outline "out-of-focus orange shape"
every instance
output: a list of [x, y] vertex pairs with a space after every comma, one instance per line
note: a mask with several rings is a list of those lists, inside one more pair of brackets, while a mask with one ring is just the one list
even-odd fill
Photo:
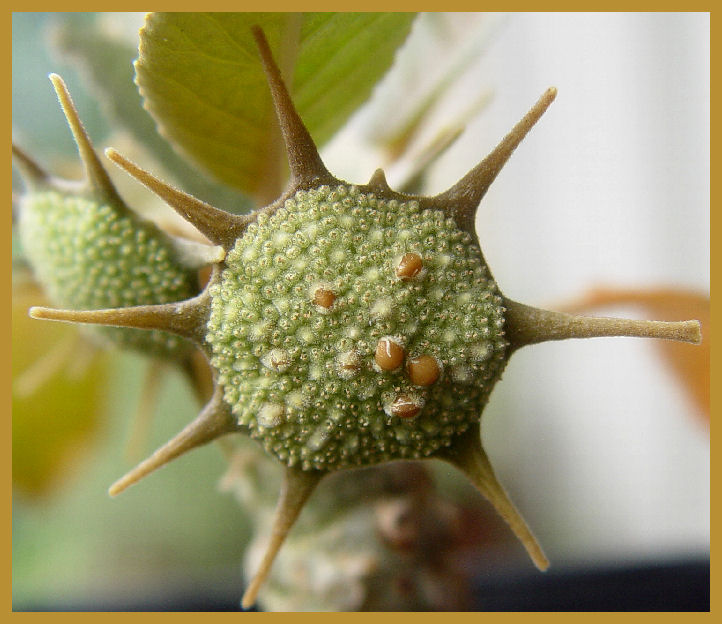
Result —
[[669, 321], [686, 320], [699, 320], [701, 324], [702, 344], [696, 345], [665, 340], [655, 341], [664, 361], [676, 375], [706, 422], [710, 421], [710, 300], [708, 295], [697, 292], [673, 288], [639, 289], [600, 287], [594, 289], [563, 307], [563, 311], [578, 313], [586, 313], [600, 308], [614, 306], [632, 306], [640, 309], [646, 318]]

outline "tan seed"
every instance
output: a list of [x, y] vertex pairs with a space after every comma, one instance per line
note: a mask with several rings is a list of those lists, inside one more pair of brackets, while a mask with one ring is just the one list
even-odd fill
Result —
[[441, 369], [437, 361], [434, 357], [427, 355], [422, 355], [410, 360], [407, 365], [407, 371], [410, 379], [415, 385], [422, 386], [429, 386], [436, 382], [440, 375]]
[[402, 279], [409, 280], [416, 276], [421, 270], [423, 265], [422, 263], [422, 259], [417, 253], [406, 253], [401, 259], [396, 268], [396, 275]]
[[402, 365], [404, 357], [404, 349], [399, 343], [390, 338], [383, 338], [378, 341], [375, 353], [375, 361], [382, 370], [389, 371], [395, 370]]
[[333, 291], [319, 287], [315, 290], [314, 295], [313, 301], [315, 304], [325, 308], [330, 308], [333, 304], [336, 299], [336, 295]]
[[408, 396], [403, 394], [396, 397], [391, 406], [391, 413], [395, 416], [405, 419], [410, 419], [416, 417], [420, 412], [422, 407], [419, 403]]

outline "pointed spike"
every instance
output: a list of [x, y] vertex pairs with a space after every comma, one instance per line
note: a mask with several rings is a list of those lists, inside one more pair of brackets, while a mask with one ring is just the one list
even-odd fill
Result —
[[38, 319], [134, 328], [148, 330], [158, 330], [167, 331], [188, 339], [199, 345], [203, 343], [205, 322], [208, 312], [207, 296], [203, 293], [196, 298], [181, 302], [164, 304], [94, 310], [76, 310], [58, 309], [34, 306], [30, 308], [29, 315], [33, 318]]
[[373, 174], [369, 181], [367, 186], [372, 190], [376, 190], [382, 192], [387, 192], [391, 191], [385, 176], [383, 169], [379, 168]]
[[20, 148], [13, 143], [12, 146], [12, 155], [15, 163], [25, 184], [34, 190], [38, 190], [52, 186], [52, 178], [39, 164]]
[[204, 445], [225, 434], [240, 430], [240, 427], [222, 398], [222, 391], [218, 391], [196, 419], [187, 425], [182, 431], [116, 482], [109, 489], [109, 494], [114, 497], [152, 472], [165, 465], [174, 459], [197, 447]]
[[85, 168], [88, 181], [94, 191], [99, 194], [106, 200], [116, 205], [125, 206], [116, 190], [107, 172], [103, 166], [94, 149], [91, 141], [84, 127], [65, 83], [59, 75], [52, 73], [49, 77], [53, 85], [71, 131], [76, 142], [81, 160]]
[[105, 152], [105, 156], [162, 199], [182, 217], [194, 226], [212, 242], [222, 246], [226, 249], [232, 248], [236, 240], [252, 220], [252, 216], [246, 216], [235, 215], [216, 208], [160, 180], [111, 148], [107, 148]]
[[535, 308], [505, 298], [505, 332], [512, 350], [531, 344], [549, 341], [576, 338], [610, 337], [617, 336], [659, 338], [699, 344], [701, 340], [701, 327], [699, 321], [694, 320], [674, 322], [579, 316]]
[[267, 578], [274, 560], [307, 500], [317, 485], [326, 473], [314, 470], [310, 471], [304, 471], [298, 468], [286, 467], [280, 495], [276, 509], [269, 543], [257, 572], [245, 592], [242, 599], [242, 605], [244, 609], [249, 609], [255, 602], [259, 589]]
[[549, 562], [528, 526], [509, 498], [496, 476], [487, 455], [482, 447], [479, 426], [475, 425], [461, 437], [453, 447], [446, 450], [442, 458], [462, 471], [479, 491], [493, 506], [497, 512], [507, 523], [525, 548], [535, 566], [541, 571], [545, 571], [549, 567]]
[[286, 147], [292, 179], [292, 185], [295, 189], [316, 187], [324, 184], [331, 185], [339, 184], [337, 179], [329, 173], [320, 157], [316, 145], [296, 110], [282, 77], [280, 70], [275, 62], [265, 35], [260, 27], [252, 26], [252, 32], [257, 44]]
[[554, 100], [557, 93], [557, 89], [552, 87], [547, 90], [530, 110], [512, 130], [497, 146], [493, 151], [451, 188], [432, 199], [434, 203], [452, 207], [452, 214], [461, 228], [474, 234], [474, 222], [477, 208], [481, 200], [496, 177], [508, 160], [516, 148]]

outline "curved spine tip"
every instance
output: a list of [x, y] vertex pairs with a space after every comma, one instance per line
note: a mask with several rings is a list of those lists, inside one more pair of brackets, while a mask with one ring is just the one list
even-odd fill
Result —
[[455, 446], [446, 450], [440, 457], [453, 465], [463, 472], [480, 493], [489, 501], [497, 512], [507, 523], [513, 532], [523, 545], [535, 566], [541, 571], [545, 571], [549, 566], [549, 562], [535, 537], [519, 512], [509, 498], [505, 490], [498, 480], [488, 457], [481, 444], [480, 429], [478, 423], [459, 438]]
[[37, 306], [29, 308], [29, 316], [35, 319], [131, 328], [147, 330], [160, 330], [176, 334], [199, 345], [203, 345], [205, 320], [208, 313], [206, 295], [202, 292], [201, 295], [186, 301], [175, 303], [92, 310], [80, 310], [60, 309]]
[[251, 219], [248, 215], [244, 216], [234, 215], [214, 207], [207, 203], [164, 182], [125, 157], [112, 148], [106, 148], [105, 153], [106, 157], [163, 200], [181, 216], [195, 227], [214, 244], [220, 245], [226, 249], [232, 248], [236, 240], [246, 228]]
[[555, 99], [558, 90], [554, 87], [549, 87], [529, 111], [502, 140], [491, 153], [452, 187], [431, 199], [437, 205], [451, 213], [461, 228], [473, 234], [475, 216], [480, 202], [499, 173], [521, 142]]
[[294, 189], [309, 188], [326, 184], [333, 186], [339, 182], [336, 178], [329, 173], [319, 154], [316, 146], [294, 105], [279, 69], [273, 57], [270, 47], [263, 31], [258, 25], [253, 25], [251, 30], [257, 45], [286, 148], [289, 165]]
[[258, 592], [269, 574], [274, 560], [309, 497], [326, 473], [318, 471], [304, 471], [296, 468], [286, 467], [279, 498], [276, 508], [269, 542], [260, 565], [242, 598], [242, 605], [244, 609], [249, 609], [255, 604]]
[[108, 490], [109, 496], [114, 497], [149, 474], [189, 451], [195, 448], [206, 444], [226, 434], [239, 430], [237, 423], [222, 399], [221, 392], [217, 392], [208, 404], [195, 419], [173, 438], [117, 481]]
[[103, 166], [84, 127], [66, 84], [58, 74], [50, 73], [49, 78], [54, 88], [67, 122], [75, 140], [80, 158], [84, 166], [88, 182], [93, 191], [106, 200], [117, 206], [124, 207], [125, 205], [119, 195], [106, 170]]

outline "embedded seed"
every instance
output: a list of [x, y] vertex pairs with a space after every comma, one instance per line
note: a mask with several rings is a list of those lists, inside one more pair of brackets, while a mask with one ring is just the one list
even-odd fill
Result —
[[403, 394], [396, 397], [391, 406], [391, 413], [395, 416], [405, 419], [410, 419], [416, 417], [420, 412], [422, 407], [419, 403], [408, 396]]
[[391, 338], [385, 337], [378, 341], [375, 353], [375, 361], [382, 370], [389, 371], [395, 370], [403, 363], [404, 355], [404, 349], [400, 344]]
[[356, 351], [351, 351], [342, 353], [338, 356], [337, 361], [340, 375], [345, 378], [349, 378], [358, 373], [361, 368], [361, 364], [359, 356]]
[[401, 259], [396, 268], [396, 275], [402, 279], [409, 280], [416, 276], [422, 270], [422, 259], [417, 253], [406, 253]]
[[434, 357], [427, 355], [422, 355], [410, 360], [407, 365], [407, 371], [410, 379], [415, 385], [422, 386], [427, 386], [431, 385], [437, 381], [440, 375], [441, 370], [437, 361]]
[[314, 295], [313, 301], [315, 304], [328, 309], [331, 307], [336, 299], [336, 295], [333, 291], [319, 287], [315, 290]]
[[355, 351], [348, 351], [350, 352], [343, 353], [339, 355], [338, 359], [340, 367], [344, 369], [349, 369], [356, 370], [360, 368], [360, 364], [358, 356]]

